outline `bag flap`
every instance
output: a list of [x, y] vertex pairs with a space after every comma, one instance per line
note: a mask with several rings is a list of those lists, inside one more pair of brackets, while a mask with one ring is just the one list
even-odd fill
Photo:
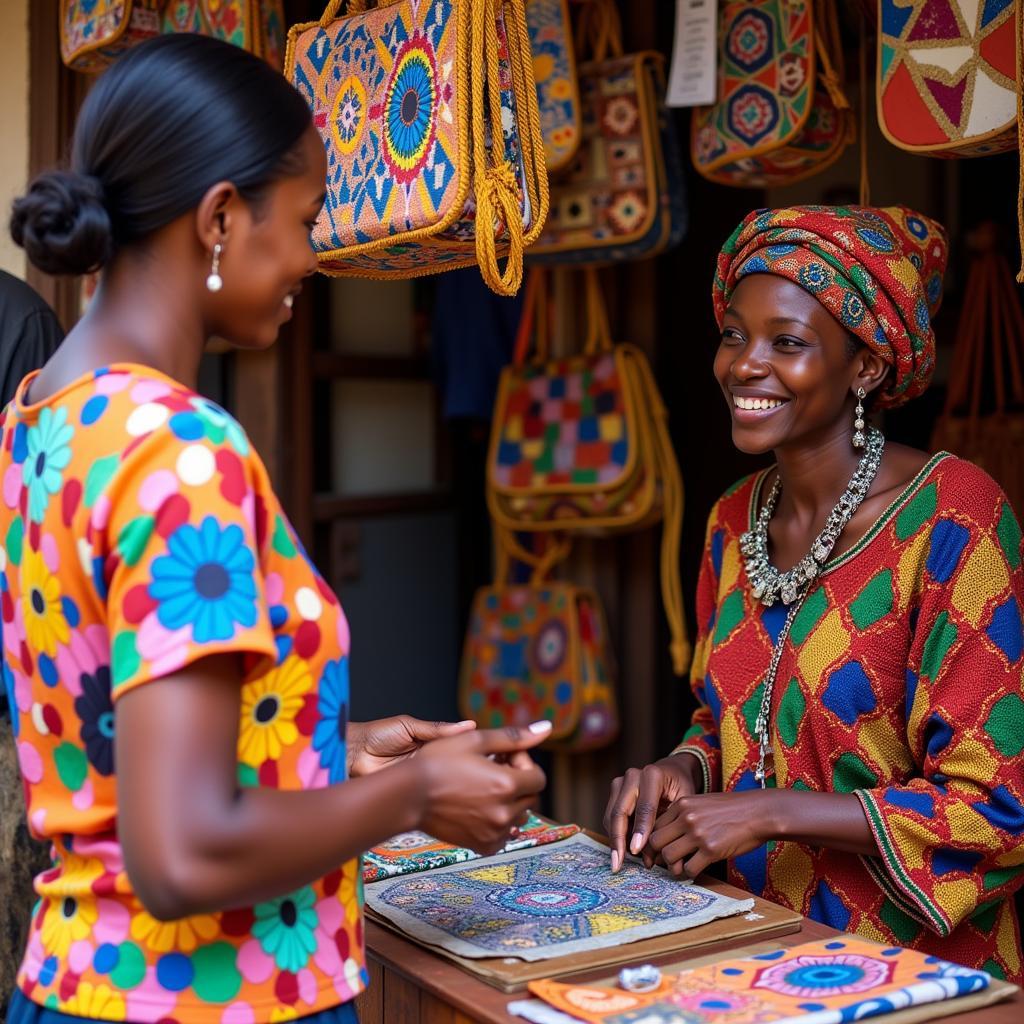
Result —
[[157, 0], [97, 0], [90, 4], [82, 0], [62, 0], [60, 24], [61, 57], [67, 65], [90, 53], [116, 44], [131, 26], [141, 32], [155, 36], [160, 33], [160, 19]]
[[492, 429], [487, 482], [494, 491], [507, 496], [525, 496], [548, 492], [567, 493], [596, 492], [616, 489], [633, 475], [639, 455], [637, 412], [626, 376], [622, 353], [614, 350], [543, 363], [506, 368], [502, 373]]
[[336, 18], [325, 27], [318, 22], [295, 26], [289, 31], [285, 73], [306, 100], [325, 144], [328, 159], [327, 198], [313, 233], [312, 246], [323, 260], [343, 256], [346, 248], [424, 229], [444, 229], [462, 214], [469, 192], [469, 85], [466, 71], [470, 0], [442, 3], [399, 2]]
[[568, 0], [527, 0], [526, 11], [541, 120], [547, 168], [550, 173], [560, 171], [573, 159], [581, 140], [581, 118], [576, 57], [569, 12]]
[[483, 727], [524, 726], [544, 718], [552, 722], [551, 739], [563, 738], [577, 727], [580, 708], [579, 650], [579, 622], [575, 587], [567, 584], [552, 583], [535, 586], [503, 586], [483, 588], [475, 596], [466, 638], [460, 682], [460, 703], [462, 711]]
[[700, 171], [711, 171], [719, 166], [786, 146], [802, 131], [812, 108], [816, 66], [814, 0], [722, 0], [719, 15], [719, 39], [717, 101], [710, 106], [695, 108], [692, 121], [692, 158]]
[[583, 138], [576, 156], [567, 171], [552, 184], [549, 220], [529, 256], [592, 247], [618, 247], [646, 237], [660, 214], [663, 158], [657, 111], [660, 99], [653, 81], [664, 58], [654, 52], [641, 52], [607, 60], [582, 63], [579, 70]]

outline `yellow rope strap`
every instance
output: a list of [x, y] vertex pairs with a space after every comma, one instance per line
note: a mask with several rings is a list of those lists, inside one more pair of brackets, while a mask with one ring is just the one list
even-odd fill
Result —
[[867, 52], [868, 45], [867, 14], [862, 10], [860, 22], [859, 44], [860, 102], [859, 120], [860, 124], [860, 167], [859, 200], [861, 206], [870, 206], [869, 156], [868, 151], [868, 112], [869, 94]]
[[[471, 67], [472, 91], [471, 108], [476, 204], [476, 242], [477, 258], [483, 278], [491, 289], [501, 295], [515, 295], [521, 285], [523, 273], [523, 225], [515, 172], [508, 160], [503, 158], [503, 140], [499, 72], [499, 44], [496, 21], [499, 0], [476, 0], [471, 5]], [[500, 270], [496, 236], [503, 222], [508, 235], [509, 250], [504, 273]], [[485, 94], [489, 103], [492, 143], [489, 152], [484, 112]]]
[[508, 586], [512, 559], [533, 568], [529, 585], [538, 585], [544, 582], [555, 566], [566, 558], [571, 551], [572, 543], [567, 537], [550, 534], [534, 534], [538, 539], [542, 539], [544, 548], [541, 554], [535, 554], [519, 544], [513, 531], [494, 522], [495, 564], [495, 586]]
[[837, 110], [849, 109], [849, 104], [842, 87], [843, 71], [842, 48], [835, 8], [830, 2], [818, 5], [814, 12], [815, 18], [814, 38], [820, 65], [820, 78]]

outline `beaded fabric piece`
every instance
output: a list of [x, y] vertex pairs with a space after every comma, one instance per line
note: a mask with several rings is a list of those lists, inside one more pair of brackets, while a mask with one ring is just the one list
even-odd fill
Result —
[[164, 32], [189, 32], [210, 36], [243, 48], [262, 57], [272, 66], [279, 70], [283, 68], [285, 29], [283, 0], [169, 0], [163, 12], [162, 28]]
[[[363, 855], [362, 868], [364, 884], [386, 879], [480, 859], [480, 855], [468, 849], [450, 845], [418, 830], [396, 836], [384, 843], [372, 848]], [[548, 825], [530, 811], [527, 822], [520, 828], [518, 837], [509, 841], [502, 852], [531, 848], [558, 842], [578, 833], [581, 829], [576, 825]]]
[[499, 855], [478, 864], [442, 868], [421, 877], [384, 881], [367, 888], [366, 899], [372, 909], [412, 937], [468, 958], [515, 957], [529, 961], [546, 960], [684, 930], [717, 919], [750, 911], [753, 900], [736, 900], [679, 880], [661, 868], [649, 869], [629, 859], [617, 875], [610, 871], [608, 848], [580, 834], [543, 850], [526, 850]]
[[1016, 38], [1019, 5], [1012, 0], [987, 0], [983, 3], [951, 3], [946, 0], [880, 0], [880, 29], [878, 37], [877, 102], [879, 124], [885, 137], [896, 146], [910, 151], [948, 157], [970, 157], [1010, 151], [1018, 146]]
[[988, 988], [990, 975], [897, 947], [886, 947], [852, 937], [814, 942], [744, 958], [729, 958], [664, 979], [658, 992], [645, 995], [547, 980], [530, 983], [530, 991], [550, 1006], [588, 1024], [793, 1024], [838, 1024], [953, 999]]
[[61, 57], [67, 66], [77, 71], [98, 72], [104, 69], [119, 55], [130, 47], [155, 37], [160, 33], [160, 8], [162, 0], [63, 0], [61, 8], [60, 31]]

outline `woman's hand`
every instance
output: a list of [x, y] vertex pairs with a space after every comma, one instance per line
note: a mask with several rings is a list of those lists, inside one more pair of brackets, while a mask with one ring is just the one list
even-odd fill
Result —
[[758, 790], [735, 793], [719, 793], [685, 796], [674, 801], [657, 819], [648, 842], [648, 851], [661, 859], [673, 874], [680, 876], [684, 873], [694, 879], [710, 865], [721, 860], [738, 856], [758, 847], [771, 838], [776, 830], [771, 823], [770, 793]]
[[393, 717], [364, 723], [349, 722], [346, 737], [348, 756], [348, 771], [351, 778], [369, 775], [413, 755], [426, 743], [474, 730], [477, 726], [471, 721], [452, 723], [423, 721], [407, 715]]
[[[604, 818], [604, 829], [612, 844], [611, 862], [612, 872], [618, 872], [625, 858], [627, 835], [632, 817], [633, 825], [629, 849], [636, 856], [644, 850], [657, 814], [677, 799], [694, 794], [699, 788], [700, 762], [691, 754], [683, 753], [662, 759], [642, 769], [631, 768], [624, 775], [613, 780]], [[649, 868], [653, 863], [653, 856], [645, 852], [645, 860]]]
[[541, 722], [527, 729], [478, 730], [435, 741], [424, 746], [416, 759], [415, 770], [422, 784], [423, 804], [419, 827], [436, 837], [485, 855], [493, 854], [505, 845], [515, 825], [520, 824], [544, 787], [546, 780], [543, 771], [532, 762], [526, 751], [547, 739], [550, 733], [550, 722]]

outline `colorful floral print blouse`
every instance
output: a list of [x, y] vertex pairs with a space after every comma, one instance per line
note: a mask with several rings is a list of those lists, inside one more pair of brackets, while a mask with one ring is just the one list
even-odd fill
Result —
[[[795, 618], [779, 667], [772, 703], [775, 784], [793, 789], [856, 793], [879, 845], [879, 856], [863, 857], [793, 842], [771, 842], [730, 862], [733, 883], [839, 929], [922, 950], [1020, 982], [1023, 977], [1019, 928], [1012, 895], [1024, 880], [1024, 675], [1022, 534], [1005, 496], [982, 470], [949, 454], [936, 456], [855, 547], [830, 563]], [[692, 675], [699, 706], [683, 745], [703, 759], [713, 790], [754, 789], [758, 747], [754, 734], [765, 672], [788, 610], [779, 603], [767, 608], [753, 599], [739, 552], [739, 537], [754, 521], [765, 479], [762, 474], [744, 481], [721, 499], [711, 513], [697, 599], [699, 634]]]
[[265, 469], [238, 424], [220, 408], [159, 373], [139, 366], [116, 365], [79, 380], [37, 406], [23, 404], [30, 377], [0, 419], [0, 527], [4, 665], [31, 828], [53, 842], [54, 866], [35, 881], [39, 900], [18, 983], [29, 999], [67, 1014], [111, 1020], [253, 1024], [313, 1013], [353, 998], [365, 985], [359, 865], [353, 860], [314, 884], [252, 907], [169, 922], [154, 920], [134, 896], [117, 837], [115, 706], [120, 695], [180, 670], [210, 653], [238, 652], [243, 666], [237, 776], [242, 785], [294, 789], [321, 787], [345, 779], [349, 634], [340, 604], [303, 553], [272, 490]]

